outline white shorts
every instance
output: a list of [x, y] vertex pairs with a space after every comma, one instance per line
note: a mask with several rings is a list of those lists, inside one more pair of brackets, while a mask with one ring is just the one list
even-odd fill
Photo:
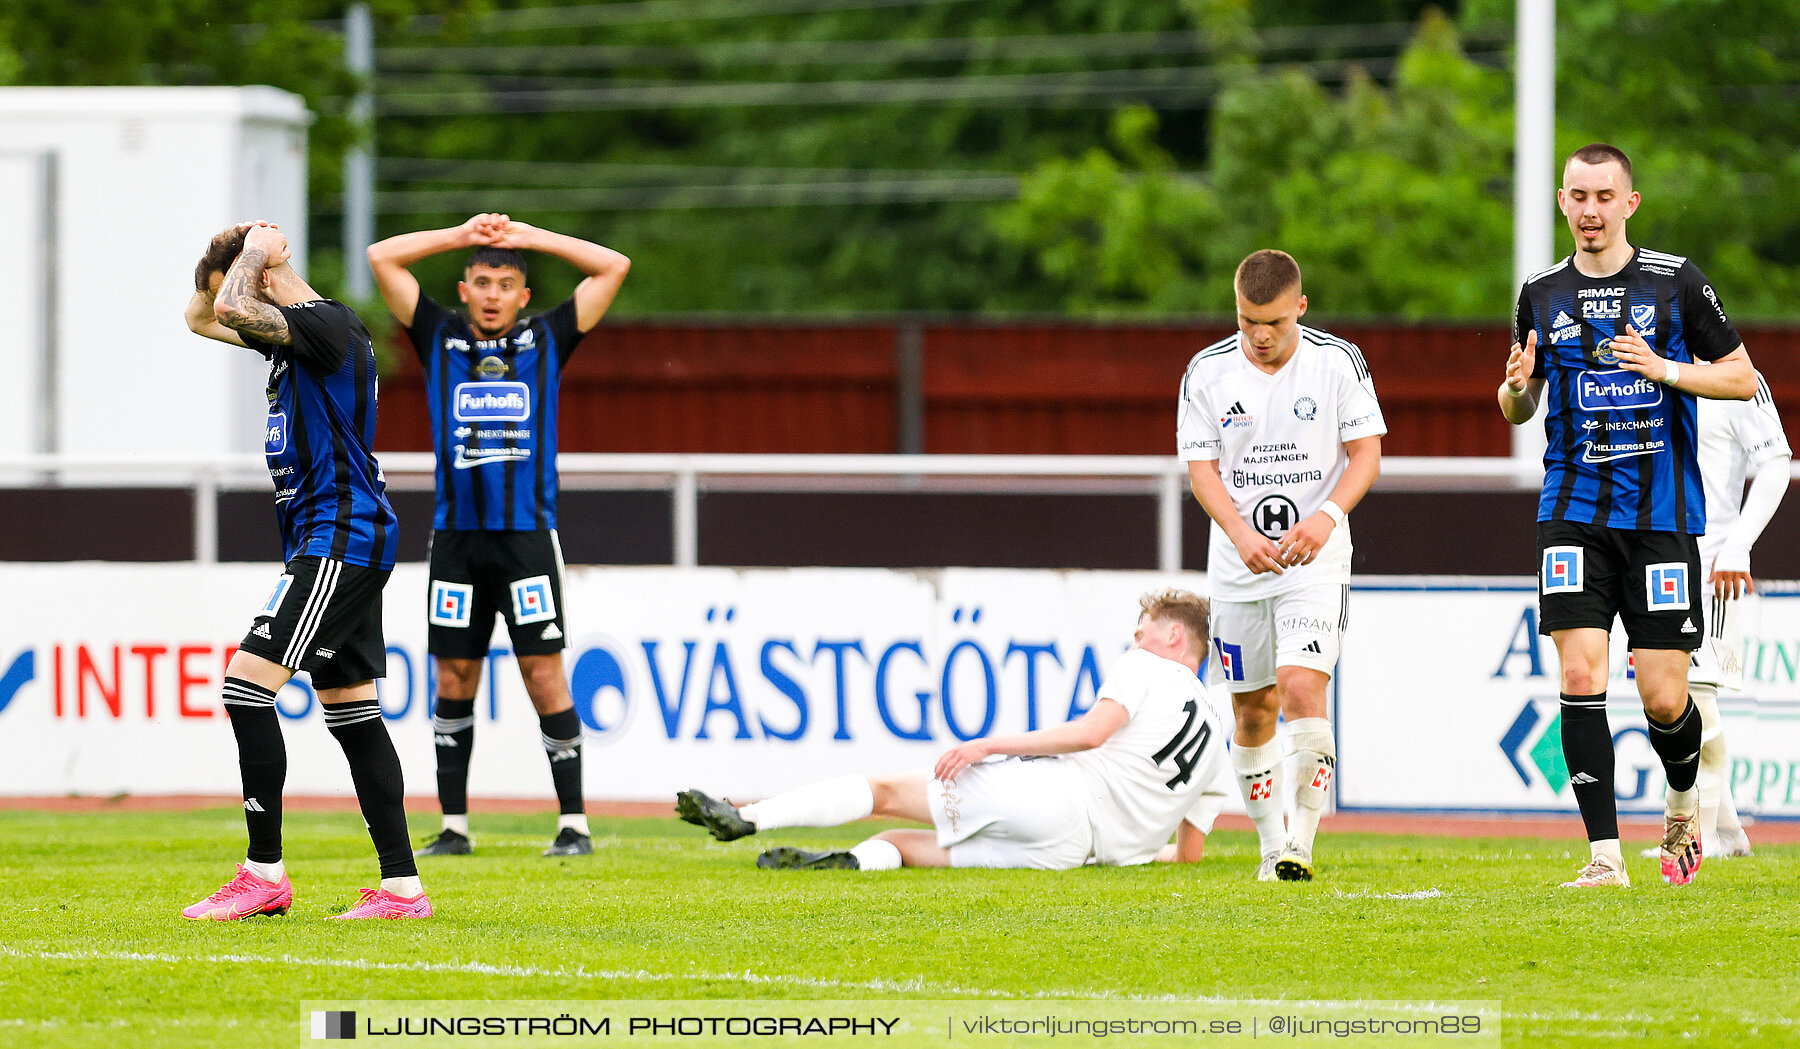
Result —
[[1700, 647], [1693, 652], [1688, 681], [1735, 690], [1742, 689], [1743, 675], [1742, 659], [1744, 631], [1744, 614], [1760, 610], [1749, 603], [1756, 600], [1755, 596], [1732, 598], [1710, 596], [1705, 618], [1706, 635]]
[[1093, 851], [1093, 838], [1086, 802], [1085, 785], [1077, 769], [1053, 758], [1010, 758], [967, 766], [949, 785], [932, 778], [927, 784], [927, 796], [940, 846], [948, 850], [952, 867], [1071, 869], [1085, 865]]
[[1275, 683], [1277, 666], [1304, 666], [1331, 675], [1335, 670], [1348, 615], [1348, 584], [1333, 583], [1310, 587], [1247, 603], [1215, 599], [1211, 604], [1210, 629], [1223, 680], [1229, 692], [1236, 694], [1269, 687]]

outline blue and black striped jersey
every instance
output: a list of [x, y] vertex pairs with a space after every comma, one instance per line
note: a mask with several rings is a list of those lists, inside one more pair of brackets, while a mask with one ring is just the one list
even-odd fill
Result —
[[1704, 534], [1705, 503], [1698, 465], [1695, 397], [1618, 367], [1609, 343], [1629, 325], [1666, 359], [1681, 363], [1722, 358], [1742, 344], [1712, 287], [1694, 264], [1684, 258], [1640, 248], [1619, 272], [1599, 279], [1581, 274], [1569, 259], [1529, 278], [1521, 290], [1514, 326], [1515, 342], [1533, 328], [1538, 336], [1534, 377], [1546, 380], [1546, 472], [1537, 520], [1562, 520], [1624, 529]]
[[372, 450], [376, 430], [378, 383], [371, 338], [352, 309], [334, 300], [318, 300], [281, 307], [293, 344], [277, 346], [246, 337], [247, 344], [271, 359], [265, 451], [276, 492], [276, 508], [283, 538], [284, 560], [309, 554], [384, 571], [394, 567], [398, 534], [397, 519], [385, 494], [385, 481]]
[[563, 368], [580, 340], [575, 302], [571, 298], [541, 316], [519, 320], [504, 337], [478, 340], [466, 317], [421, 294], [408, 335], [423, 365], [437, 462], [434, 530], [531, 530], [556, 528], [558, 392]]

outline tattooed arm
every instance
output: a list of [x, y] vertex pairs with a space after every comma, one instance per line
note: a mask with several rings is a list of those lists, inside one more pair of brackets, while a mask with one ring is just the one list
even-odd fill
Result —
[[218, 321], [215, 311], [214, 297], [207, 291], [195, 291], [184, 312], [184, 319], [191, 332], [219, 341], [239, 346], [245, 345], [241, 336]]
[[273, 226], [256, 226], [249, 231], [243, 249], [222, 281], [215, 304], [215, 313], [220, 323], [247, 337], [269, 344], [292, 345], [292, 337], [285, 317], [278, 308], [258, 296], [265, 270], [284, 261], [287, 255], [286, 240]]

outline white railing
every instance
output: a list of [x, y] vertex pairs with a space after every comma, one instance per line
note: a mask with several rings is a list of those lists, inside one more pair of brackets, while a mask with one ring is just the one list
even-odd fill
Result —
[[[1002, 455], [626, 454], [562, 453], [558, 462], [564, 488], [663, 488], [671, 491], [674, 564], [689, 567], [697, 562], [698, 496], [705, 489], [863, 491], [1114, 492], [1153, 494], [1158, 500], [1158, 564], [1164, 570], [1180, 569], [1182, 509], [1189, 496], [1185, 464], [1164, 456]], [[116, 456], [50, 455], [0, 457], [0, 487], [191, 486], [194, 493], [195, 561], [210, 564], [217, 558], [217, 498], [220, 492], [268, 486], [264, 457], [252, 454], [185, 458], [125, 458]], [[1541, 469], [1534, 464], [1525, 469], [1509, 457], [1394, 457], [1383, 460], [1379, 490], [1529, 490], [1541, 484]], [[391, 452], [380, 455], [384, 472], [394, 488], [431, 488], [436, 456], [427, 452]]]

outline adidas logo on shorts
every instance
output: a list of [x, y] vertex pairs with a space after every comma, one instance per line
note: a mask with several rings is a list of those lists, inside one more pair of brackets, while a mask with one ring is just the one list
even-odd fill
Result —
[[267, 623], [261, 623], [252, 631], [252, 635], [266, 639], [272, 639], [272, 634]]
[[551, 640], [563, 638], [563, 634], [558, 628], [554, 622], [546, 626], [540, 636], [540, 640]]
[[1684, 620], [1681, 630], [1684, 633], [1691, 633], [1698, 631], [1691, 619], [1689, 618]]
[[1582, 785], [1593, 784], [1599, 781], [1593, 776], [1584, 772], [1578, 772], [1570, 777], [1570, 783], [1576, 785]]

